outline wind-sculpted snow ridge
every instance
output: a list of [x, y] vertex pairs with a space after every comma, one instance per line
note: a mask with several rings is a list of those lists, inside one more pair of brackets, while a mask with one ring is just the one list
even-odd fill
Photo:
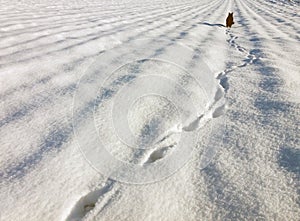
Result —
[[[0, 220], [147, 220], [299, 220], [300, 208], [299, 204], [300, 102], [299, 56], [300, 50], [299, 2], [295, 0], [287, 1], [260, 0], [168, 1], [109, 0], [59, 1], [2, 1], [0, 12], [0, 143], [1, 148], [0, 167]], [[228, 12], [233, 12], [235, 23], [230, 30], [223, 27]]]

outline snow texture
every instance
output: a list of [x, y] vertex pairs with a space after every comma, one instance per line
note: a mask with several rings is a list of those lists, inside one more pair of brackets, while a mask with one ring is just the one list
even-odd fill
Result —
[[[145, 221], [162, 220], [166, 221], [227, 220], [300, 220], [300, 23], [300, 8], [298, 0], [205, 0], [199, 1], [189, 0], [143, 0], [90, 0], [48, 1], [44, 0], [16, 1], [0, 0], [0, 144], [1, 148], [0, 165], [0, 220], [104, 220]], [[233, 12], [235, 24], [227, 30], [224, 25], [228, 12]]]

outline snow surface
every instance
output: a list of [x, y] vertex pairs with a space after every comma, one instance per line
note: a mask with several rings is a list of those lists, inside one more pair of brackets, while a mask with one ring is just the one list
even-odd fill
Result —
[[[126, 220], [130, 221], [149, 220], [187, 221], [202, 220], [300, 220], [300, 19], [299, 1], [249, 0], [214, 0], [192, 1], [182, 0], [156, 1], [120, 0], [77, 0], [49, 2], [45, 0], [15, 1], [1, 0], [0, 17], [0, 143], [1, 147], [0, 168], [0, 220]], [[231, 29], [225, 29], [224, 24], [228, 12], [234, 12], [235, 23]]]

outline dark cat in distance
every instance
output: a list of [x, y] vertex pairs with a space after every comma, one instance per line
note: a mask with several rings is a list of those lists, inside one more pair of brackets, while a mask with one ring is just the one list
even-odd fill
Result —
[[227, 27], [232, 28], [230, 27], [234, 24], [233, 17], [233, 12], [231, 13], [229, 13], [227, 18], [226, 21], [226, 27], [229, 28]]

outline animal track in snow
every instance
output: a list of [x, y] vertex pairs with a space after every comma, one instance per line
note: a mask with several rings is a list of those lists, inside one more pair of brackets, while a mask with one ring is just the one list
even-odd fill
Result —
[[[210, 120], [214, 118], [217, 118], [221, 116], [225, 113], [226, 107], [226, 103], [224, 97], [225, 94], [222, 88], [223, 87], [219, 87], [216, 92], [214, 97], [214, 101], [212, 103], [205, 112], [201, 114], [195, 119], [185, 125], [177, 125], [172, 128], [165, 133], [163, 135], [156, 143], [156, 144], [160, 144], [166, 140], [168, 138], [175, 134], [180, 133], [183, 131], [188, 132], [192, 132], [206, 125], [206, 123]], [[172, 152], [172, 149], [176, 146], [176, 142], [172, 144], [167, 146], [159, 147], [151, 150], [146, 159], [145, 159], [143, 164], [148, 163], [152, 163], [158, 160], [160, 160], [167, 156], [168, 154]]]
[[260, 58], [259, 57], [257, 54], [257, 50], [255, 49], [253, 49], [249, 51], [245, 48], [236, 43], [236, 39], [238, 39], [238, 37], [234, 35], [228, 29], [227, 28], [226, 33], [229, 37], [230, 38], [226, 41], [230, 44], [229, 45], [233, 47], [238, 51], [244, 54], [246, 54], [245, 57], [245, 59], [243, 59], [243, 63], [242, 63], [238, 65], [232, 65], [228, 68], [218, 74], [217, 79], [219, 79], [220, 83], [219, 84], [224, 88], [225, 92], [227, 92], [229, 88], [227, 74], [234, 70], [238, 68], [241, 68], [251, 64]]
[[253, 49], [249, 51], [245, 48], [239, 45], [235, 40], [239, 38], [238, 37], [234, 35], [228, 30], [225, 33], [229, 35], [230, 39], [228, 40], [229, 44], [235, 48], [237, 50], [242, 53], [246, 54], [246, 58], [243, 61], [245, 62], [237, 66], [233, 66], [233, 68], [242, 67], [243, 67], [247, 65], [251, 64], [259, 57], [256, 54], [257, 49]]
[[[66, 219], [66, 220], [73, 221], [82, 220], [90, 215], [92, 216], [99, 213], [109, 204], [115, 199], [118, 198], [120, 191], [119, 189], [114, 187], [115, 185], [115, 181], [109, 180], [102, 188], [94, 190], [81, 197], [75, 204]], [[224, 91], [220, 86], [216, 91], [212, 104], [208, 108], [208, 109], [194, 120], [193, 120], [184, 126], [180, 124], [175, 126], [171, 128], [159, 138], [156, 144], [162, 144], [166, 139], [175, 134], [180, 133], [183, 131], [187, 132], [191, 132], [196, 130], [205, 125], [207, 121], [213, 118], [217, 118], [224, 114], [225, 110], [225, 106], [224, 95]], [[176, 142], [165, 146], [161, 145], [155, 149], [149, 150], [145, 153], [145, 159], [140, 163], [145, 164], [153, 163], [164, 158], [169, 155], [176, 146]]]
[[212, 115], [213, 118], [216, 118], [224, 114], [225, 110], [225, 104], [223, 104], [223, 105], [215, 109]]
[[72, 209], [70, 213], [65, 220], [68, 221], [76, 221], [81, 220], [85, 217], [87, 217], [90, 212], [91, 212], [95, 213], [96, 211], [94, 211], [97, 203], [97, 211], [104, 209], [119, 192], [118, 188], [113, 188], [115, 184], [115, 181], [109, 180], [108, 180], [102, 188], [94, 190], [83, 196], [76, 202]]
[[168, 153], [176, 144], [173, 144], [162, 148], [160, 148], [152, 152], [148, 157], [146, 163], [145, 161], [145, 165], [147, 163], [152, 163], [165, 157]]

